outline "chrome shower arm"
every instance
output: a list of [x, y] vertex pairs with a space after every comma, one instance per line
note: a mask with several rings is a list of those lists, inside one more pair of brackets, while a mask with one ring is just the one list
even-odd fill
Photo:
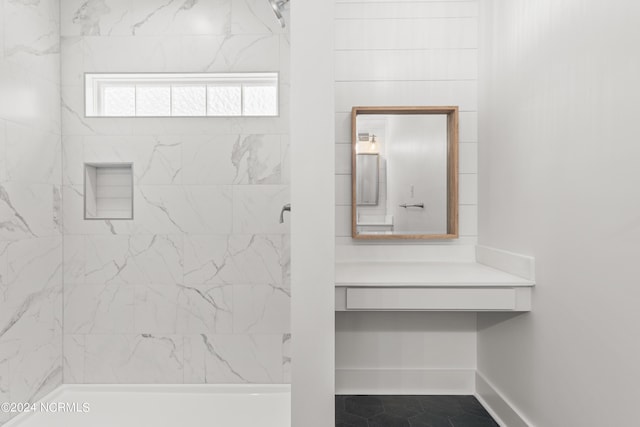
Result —
[[283, 206], [280, 213], [279, 223], [281, 224], [284, 223], [284, 212], [286, 211], [291, 212], [291, 204], [289, 203]]

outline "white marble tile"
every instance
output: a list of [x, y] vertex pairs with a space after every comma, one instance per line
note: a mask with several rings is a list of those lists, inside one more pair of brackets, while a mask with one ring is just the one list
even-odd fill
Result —
[[6, 126], [6, 168], [7, 178], [10, 182], [31, 183], [46, 183], [55, 184], [60, 182], [61, 160], [61, 139], [60, 135], [33, 129], [24, 125], [8, 122]]
[[232, 288], [228, 286], [215, 286], [209, 285], [191, 286], [177, 285], [157, 285], [135, 286], [135, 332], [140, 333], [164, 334], [187, 333], [232, 333]]
[[[232, 19], [231, 30], [233, 34], [255, 34], [272, 33], [277, 34], [285, 32], [287, 30], [282, 28], [273, 11], [268, 1], [256, 0], [233, 0], [231, 9]], [[288, 6], [287, 9], [287, 15], [286, 19], [288, 22]]]
[[[9, 377], [9, 360], [5, 359], [0, 360], [0, 402], [7, 402], [11, 401], [10, 395], [9, 384], [10, 384]], [[1, 423], [2, 418], [0, 418]]]
[[233, 191], [233, 231], [236, 233], [269, 233], [273, 234], [284, 233], [288, 233], [291, 215], [295, 215], [295, 208], [290, 212], [285, 212], [284, 217], [284, 223], [280, 224], [279, 219], [282, 207], [286, 204], [290, 202], [289, 193], [289, 187], [278, 185], [271, 186], [263, 185], [253, 185], [249, 186], [234, 186]]
[[105, 36], [126, 35], [131, 33], [132, 0], [62, 0], [61, 5], [61, 32], [62, 36]]
[[185, 383], [260, 383], [265, 384], [282, 382], [282, 334], [260, 335], [208, 335], [202, 334], [185, 336]]
[[[59, 309], [61, 302], [61, 275], [57, 276], [55, 281], [45, 281], [34, 284], [32, 280], [37, 280], [38, 274], [32, 271], [27, 274], [21, 274], [22, 278], [29, 278], [30, 282], [15, 279], [9, 286], [4, 286], [1, 291], [3, 309], [0, 313], [0, 360], [8, 360], [11, 368], [9, 372], [9, 387], [11, 398], [17, 401], [33, 401], [47, 393], [60, 384], [62, 379], [61, 358], [62, 351], [61, 338], [61, 314]], [[41, 268], [46, 271], [49, 263], [45, 261], [40, 263], [31, 261], [30, 265], [32, 269]], [[38, 255], [32, 259], [37, 262]], [[47, 242], [42, 242], [45, 247]]]
[[52, 208], [53, 222], [53, 235], [63, 235], [63, 214], [62, 207], [63, 209], [62, 192], [62, 187], [59, 185], [52, 185], [52, 194], [53, 204]]
[[235, 134], [285, 134], [288, 132], [289, 120], [288, 106], [285, 99], [288, 95], [282, 93], [282, 86], [279, 98], [280, 107], [279, 116], [273, 117], [256, 117], [234, 118], [230, 118], [231, 132]]
[[83, 186], [84, 180], [83, 136], [62, 136], [62, 168], [63, 166], [62, 180], [64, 185], [72, 185]]
[[[61, 334], [61, 314], [59, 308], [56, 304], [61, 302], [61, 276], [55, 283], [45, 286], [31, 285], [27, 286], [22, 283], [14, 283], [8, 286], [3, 286], [0, 290], [2, 298], [3, 309], [0, 315], [0, 342], [11, 342], [15, 343], [0, 349], [0, 353], [9, 351], [16, 346], [17, 350], [30, 343], [31, 338], [35, 343], [52, 342], [54, 337]], [[30, 340], [26, 340], [27, 335]], [[20, 340], [25, 339], [25, 343]]]
[[181, 336], [141, 334], [143, 335], [86, 335], [86, 345], [84, 377], [85, 383], [114, 383], [118, 384], [135, 383], [155, 383], [168, 384], [183, 383], [183, 345]]
[[139, 186], [134, 197], [139, 196], [140, 210], [136, 202], [134, 213], [136, 220], [136, 225], [154, 230], [158, 227], [165, 227], [183, 233], [227, 233], [231, 231], [232, 221], [231, 186]]
[[232, 162], [236, 170], [236, 175], [234, 180], [234, 184], [279, 184], [282, 182], [281, 175], [281, 143], [279, 135], [243, 135], [235, 145], [232, 155]]
[[0, 184], [6, 182], [8, 174], [7, 170], [6, 147], [6, 125], [5, 121], [0, 119]]
[[280, 263], [282, 271], [282, 286], [286, 289], [291, 289], [291, 240], [290, 236], [286, 235], [282, 239], [282, 250], [280, 253]]
[[281, 84], [288, 86], [290, 86], [290, 45], [290, 38], [288, 33], [280, 34], [280, 54], [279, 75], [279, 79]]
[[62, 330], [61, 317], [57, 306], [60, 302], [60, 286], [49, 288], [23, 295], [23, 291], [13, 288], [2, 292], [3, 300], [3, 311], [0, 316], [0, 360], [10, 360], [12, 364], [12, 372], [18, 373], [18, 364], [13, 365], [15, 359], [28, 357], [28, 353], [34, 351], [41, 347], [43, 352], [42, 358], [51, 361], [59, 361], [62, 352], [60, 342]]
[[26, 68], [29, 72], [55, 83], [59, 76], [59, 54], [60, 50], [59, 29], [59, 1], [4, 1], [4, 56], [5, 60], [16, 63]]
[[[4, 1], [0, 1], [0, 16], [4, 17]], [[0, 32], [0, 46], [4, 46], [4, 30], [3, 30], [1, 31]], [[4, 59], [4, 50], [0, 48], [0, 61], [1, 63]]]
[[58, 286], [62, 283], [62, 251], [63, 245], [62, 238], [60, 236], [46, 238], [26, 239], [12, 242], [7, 249], [7, 281], [13, 285], [19, 285], [23, 291], [38, 290]]
[[175, 117], [170, 119], [164, 118], [155, 118], [139, 117], [131, 122], [133, 135], [180, 135], [186, 143], [194, 136], [200, 136], [204, 135], [209, 139], [211, 135], [222, 136], [231, 133], [231, 127], [232, 119], [228, 118], [218, 117], [214, 119], [210, 117], [197, 117], [181, 118]]
[[291, 334], [283, 334], [282, 342], [283, 352], [283, 383], [291, 383]]
[[279, 135], [222, 135], [209, 137], [191, 138], [183, 145], [183, 184], [279, 184], [281, 180], [281, 166], [280, 139]]
[[[85, 49], [83, 37], [77, 36], [69, 37], [63, 36], [61, 39], [61, 69], [60, 84], [70, 86], [79, 86], [84, 84], [84, 63]], [[62, 3], [63, 7], [67, 3], [66, 1]]]
[[290, 333], [290, 293], [286, 289], [265, 285], [234, 285], [233, 290], [233, 321], [234, 333]]
[[290, 149], [290, 144], [289, 135], [281, 135], [281, 180], [282, 184], [290, 184], [291, 180]]
[[[18, 339], [8, 341], [0, 340], [0, 347], [13, 353], [10, 357], [9, 388], [12, 401], [19, 402], [34, 402], [43, 397], [62, 383], [61, 344], [61, 335], [48, 334], [45, 338], [32, 332]], [[4, 357], [0, 354], [0, 359]]]
[[2, 289], [9, 284], [8, 271], [8, 263], [9, 249], [13, 243], [9, 241], [0, 241], [0, 289]]
[[228, 236], [212, 235], [190, 235], [185, 237], [185, 283], [193, 285], [204, 284], [270, 284], [280, 287], [285, 287], [284, 280], [288, 265], [288, 254], [283, 247], [283, 237], [276, 235], [232, 235]]
[[175, 35], [194, 34], [226, 34], [230, 31], [231, 0], [198, 0], [158, 2], [153, 0], [133, 0], [133, 9], [132, 24], [130, 33], [134, 35], [156, 35], [171, 34]]
[[180, 314], [181, 316], [178, 298], [180, 291], [177, 285], [135, 285], [135, 309], [134, 332], [138, 333], [157, 334], [175, 334], [177, 330], [177, 326]]
[[232, 314], [233, 296], [232, 287], [228, 286], [219, 286], [201, 285], [195, 286], [183, 285], [179, 285], [180, 290], [179, 299], [181, 314], [178, 320], [177, 328], [177, 332], [184, 334], [201, 333], [231, 333], [233, 319]]
[[[178, 234], [183, 232], [181, 223], [188, 220], [187, 214], [191, 212], [187, 197], [181, 186], [172, 186], [156, 185], [152, 186], [134, 186], [133, 202], [134, 206], [134, 220], [84, 220], [83, 186], [63, 186], [64, 224], [65, 233], [70, 234], [99, 235], [131, 235]], [[182, 222], [176, 222], [176, 219]]]
[[240, 34], [242, 35], [216, 36], [188, 36], [182, 37], [182, 49], [183, 67], [192, 71], [205, 72], [229, 72], [233, 71], [244, 72], [260, 72], [278, 70], [279, 66], [279, 36], [264, 34]]
[[182, 236], [176, 235], [132, 235], [130, 236], [87, 236], [85, 242], [85, 283], [92, 284], [123, 284], [163, 284], [182, 283], [182, 277], [183, 251]]
[[[184, 55], [181, 37], [163, 35], [159, 36], [121, 37], [84, 37], [84, 62], [85, 72], [96, 72], [100, 73], [111, 72], [165, 72], [186, 71], [182, 63]], [[189, 71], [199, 71], [194, 69]]]
[[183, 165], [182, 178], [184, 184], [232, 184], [237, 174], [237, 170], [234, 166], [233, 161], [234, 146], [240, 141], [240, 135], [214, 135], [206, 136], [191, 137], [186, 140], [183, 145]]
[[[274, 302], [267, 292], [285, 295], [289, 292], [289, 257], [288, 224], [277, 224], [281, 204], [288, 202], [288, 162], [288, 73], [281, 71], [280, 116], [271, 118], [131, 119], [84, 118], [83, 72], [250, 71], [278, 70], [288, 64], [288, 37], [279, 27], [266, 3], [256, 0], [165, 0], [62, 0], [62, 114], [65, 126], [63, 177], [64, 228], [68, 244], [65, 248], [65, 275], [68, 279], [67, 303], [82, 302], [66, 321], [78, 324], [83, 335], [68, 335], [65, 365], [71, 381], [94, 383], [169, 383], [192, 382], [282, 382], [287, 363], [288, 337], [281, 332], [289, 311], [283, 297]], [[135, 170], [134, 219], [129, 221], [83, 220], [83, 166], [84, 162], [133, 161]], [[234, 288], [241, 285], [243, 331], [278, 331], [270, 335], [233, 335]], [[26, 92], [41, 85], [15, 71], [12, 78]], [[31, 105], [38, 119], [29, 119], [25, 108], [19, 123], [46, 123], [45, 115]], [[255, 315], [251, 307], [265, 307], [265, 316], [261, 324], [249, 325]], [[211, 348], [218, 349], [226, 362], [209, 352]], [[182, 334], [189, 345], [183, 349]], [[209, 347], [203, 337], [212, 337]], [[188, 363], [183, 367], [183, 352]]]
[[[84, 220], [84, 209], [83, 186], [71, 186], [65, 185], [62, 189], [63, 221], [63, 228], [65, 236], [72, 235], [97, 235], [129, 234], [129, 228], [131, 225], [131, 221], [90, 220]], [[134, 204], [136, 199], [134, 194]]]
[[114, 224], [120, 234], [120, 227], [127, 229], [121, 232], [133, 233], [162, 233], [166, 234], [171, 233], [182, 233], [186, 231], [183, 227], [185, 211], [191, 211], [190, 207], [187, 203], [187, 199], [182, 187], [178, 186], [159, 186], [134, 186], [134, 221], [128, 221], [129, 224]]
[[84, 91], [83, 86], [62, 86], [61, 97], [61, 116], [64, 123], [64, 137], [74, 135], [130, 135], [132, 132], [132, 121], [128, 119], [85, 118]]
[[134, 287], [130, 285], [113, 283], [102, 285], [94, 285], [80, 284], [72, 285], [65, 283], [64, 320], [64, 330], [66, 334], [86, 334], [131, 333], [134, 320]]
[[63, 382], [66, 384], [80, 384], [84, 382], [85, 347], [85, 335], [77, 335], [65, 334], [63, 340], [63, 347], [64, 351], [63, 358]]
[[[60, 115], [59, 111], [60, 101], [60, 87], [53, 82], [31, 72], [27, 67], [5, 61], [0, 63], [0, 90], [3, 94], [0, 98], [0, 116], [8, 121], [19, 123], [48, 132], [60, 134]], [[59, 76], [58, 68], [56, 64], [55, 78]]]
[[84, 163], [133, 163], [134, 184], [145, 185], [175, 184], [181, 182], [182, 149], [180, 137], [162, 136], [85, 136], [83, 147], [84, 155], [83, 159]]
[[231, 231], [232, 221], [232, 207], [231, 198], [232, 196], [231, 187], [227, 186], [184, 186], [184, 192], [188, 209], [184, 209], [181, 221], [184, 230], [189, 233], [225, 233]]
[[[55, 186], [48, 184], [22, 184], [6, 183], [0, 186], [0, 240], [9, 240], [27, 239], [37, 237], [47, 237], [52, 235], [54, 230], [55, 203], [54, 198]], [[34, 209], [40, 209], [37, 213]]]

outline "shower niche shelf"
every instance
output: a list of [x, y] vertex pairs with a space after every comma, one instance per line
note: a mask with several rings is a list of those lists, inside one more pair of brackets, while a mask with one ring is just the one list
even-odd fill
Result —
[[117, 220], [128, 220], [133, 219], [133, 163], [106, 163], [102, 164], [88, 163], [85, 165], [84, 188], [84, 219], [89, 220]]

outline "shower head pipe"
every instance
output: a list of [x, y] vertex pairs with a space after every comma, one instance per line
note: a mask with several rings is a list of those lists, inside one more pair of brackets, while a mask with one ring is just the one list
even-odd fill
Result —
[[282, 28], [286, 27], [285, 26], [285, 21], [282, 14], [283, 11], [285, 6], [289, 3], [289, 0], [268, 0]]

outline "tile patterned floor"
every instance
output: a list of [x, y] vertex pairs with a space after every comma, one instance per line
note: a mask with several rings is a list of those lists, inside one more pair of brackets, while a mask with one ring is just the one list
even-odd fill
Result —
[[336, 405], [336, 427], [499, 427], [474, 396], [419, 396], [379, 395], [359, 396], [337, 395], [335, 399]]

